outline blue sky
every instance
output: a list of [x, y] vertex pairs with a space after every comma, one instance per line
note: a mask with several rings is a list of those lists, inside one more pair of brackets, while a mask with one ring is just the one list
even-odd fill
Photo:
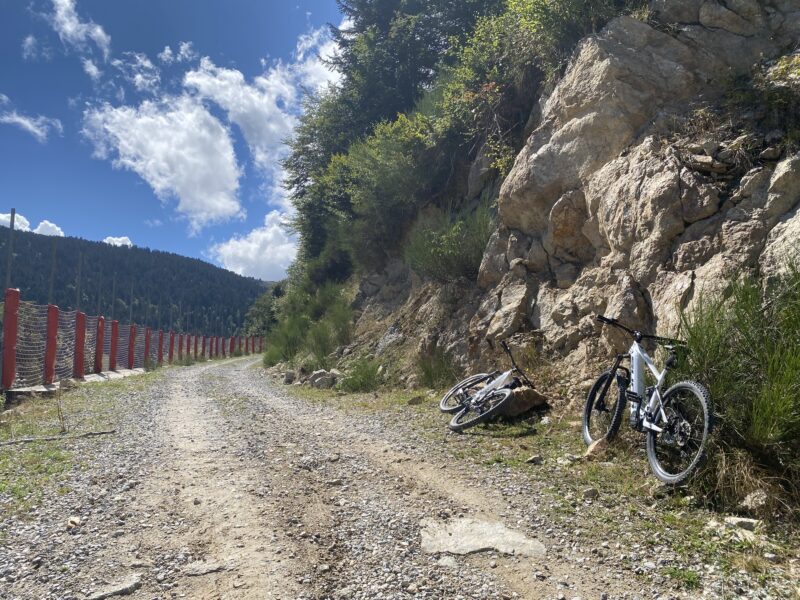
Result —
[[274, 280], [282, 277], [295, 252], [295, 243], [282, 225], [292, 212], [279, 181], [282, 175], [279, 162], [298, 115], [304, 90], [320, 91], [339, 77], [320, 60], [336, 52], [325, 25], [342, 23], [334, 0], [297, 0], [286, 2], [259, 0], [138, 0], [134, 2], [110, 2], [106, 0], [0, 0], [0, 224], [7, 224], [12, 205], [23, 218], [16, 225], [36, 232], [143, 246], [201, 258], [243, 274]]

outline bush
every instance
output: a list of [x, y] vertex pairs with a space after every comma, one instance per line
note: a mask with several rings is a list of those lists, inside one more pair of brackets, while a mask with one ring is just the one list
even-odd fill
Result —
[[751, 277], [742, 277], [731, 281], [723, 293], [700, 298], [694, 310], [683, 315], [682, 329], [690, 351], [682, 362], [680, 375], [699, 379], [709, 387], [718, 421], [710, 467], [700, 483], [726, 507], [734, 507], [745, 495], [759, 488], [800, 499], [800, 272], [791, 266], [767, 288]]
[[354, 362], [347, 374], [340, 382], [339, 387], [346, 392], [365, 392], [372, 391], [378, 388], [380, 384], [379, 365], [376, 361], [367, 358], [363, 358]]
[[489, 238], [494, 228], [494, 221], [488, 205], [482, 204], [471, 213], [459, 215], [453, 220], [445, 214], [420, 222], [412, 231], [407, 242], [405, 254], [409, 266], [420, 275], [425, 275], [444, 282], [453, 281], [463, 277], [475, 280]]
[[430, 388], [436, 389], [451, 386], [460, 376], [459, 370], [455, 365], [451, 356], [442, 349], [437, 347], [430, 354], [419, 354], [417, 357], [417, 370], [421, 384]]
[[333, 335], [329, 324], [323, 320], [311, 325], [306, 336], [305, 345], [306, 349], [310, 352], [317, 366], [326, 370], [330, 368], [330, 355], [334, 349], [334, 344]]
[[274, 345], [268, 344], [263, 355], [263, 365], [266, 367], [271, 367], [277, 364], [283, 360], [283, 356], [280, 348]]

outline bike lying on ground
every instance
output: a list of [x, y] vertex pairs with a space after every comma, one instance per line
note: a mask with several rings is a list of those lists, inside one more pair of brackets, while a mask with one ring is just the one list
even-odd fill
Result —
[[[677, 340], [646, 334], [631, 329], [612, 318], [598, 315], [597, 319], [602, 323], [622, 329], [634, 339], [627, 353], [617, 355], [612, 367], [598, 378], [589, 391], [583, 415], [583, 438], [587, 445], [604, 438], [610, 440], [615, 437], [621, 424], [626, 403], [630, 403], [629, 422], [632, 428], [647, 435], [646, 444], [648, 461], [656, 477], [664, 483], [678, 485], [686, 481], [702, 464], [705, 458], [707, 441], [713, 426], [713, 416], [710, 395], [706, 387], [695, 381], [681, 381], [673, 385], [662, 395], [661, 391], [669, 370], [677, 364], [676, 348], [686, 345]], [[664, 347], [669, 352], [664, 368], [660, 372], [641, 344], [642, 340], [650, 340]], [[645, 367], [651, 372], [656, 381], [655, 385], [646, 388]], [[623, 367], [621, 362], [630, 359], [631, 369]]]
[[449, 428], [454, 431], [462, 431], [477, 424], [488, 420], [497, 414], [504, 403], [512, 396], [514, 390], [523, 384], [534, 387], [528, 377], [516, 363], [510, 349], [505, 341], [501, 341], [500, 345], [509, 356], [512, 364], [512, 368], [504, 372], [481, 373], [468, 377], [457, 384], [446, 393], [440, 401], [440, 408], [442, 412], [454, 414], [449, 424]]

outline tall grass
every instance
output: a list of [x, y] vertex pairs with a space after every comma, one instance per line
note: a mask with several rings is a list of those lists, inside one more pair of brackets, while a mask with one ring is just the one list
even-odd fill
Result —
[[447, 387], [455, 383], [461, 374], [455, 365], [452, 357], [441, 348], [435, 347], [430, 353], [424, 354], [422, 353], [417, 356], [416, 365], [420, 383], [424, 386], [435, 389]]
[[343, 379], [340, 384], [340, 388], [347, 392], [365, 392], [372, 391], [378, 388], [380, 383], [379, 365], [377, 361], [367, 358], [363, 358], [354, 362]]
[[682, 334], [688, 342], [689, 352], [681, 362], [680, 375], [699, 379], [709, 387], [718, 419], [718, 430], [714, 440], [715, 447], [701, 484], [723, 506], [735, 506], [745, 495], [758, 489], [768, 491], [773, 500], [800, 501], [800, 272], [793, 266], [788, 268], [767, 287], [752, 277], [741, 277], [731, 280], [723, 293], [701, 297], [695, 304], [696, 308], [682, 315]]
[[474, 211], [453, 215], [442, 213], [422, 220], [411, 231], [405, 249], [406, 260], [411, 268], [418, 273], [444, 282], [453, 281], [461, 277], [476, 278], [487, 242], [494, 228], [494, 219], [488, 203], [482, 203]]
[[324, 320], [311, 325], [306, 336], [305, 347], [311, 354], [317, 367], [324, 369], [329, 369], [331, 365], [330, 356], [335, 347], [333, 335], [330, 325]]

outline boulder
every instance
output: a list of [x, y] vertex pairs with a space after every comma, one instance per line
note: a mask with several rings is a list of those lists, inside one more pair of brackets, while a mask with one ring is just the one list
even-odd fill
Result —
[[289, 370], [284, 373], [283, 378], [283, 384], [288, 385], [294, 383], [296, 379], [296, 375], [295, 371], [291, 370]]
[[308, 384], [313, 387], [319, 389], [331, 389], [336, 383], [336, 376], [330, 372], [323, 369], [315, 371], [308, 377]]
[[546, 406], [549, 402], [547, 397], [536, 389], [527, 386], [523, 386], [515, 389], [511, 397], [502, 406], [499, 414], [503, 416], [512, 418], [526, 413], [535, 408]]

